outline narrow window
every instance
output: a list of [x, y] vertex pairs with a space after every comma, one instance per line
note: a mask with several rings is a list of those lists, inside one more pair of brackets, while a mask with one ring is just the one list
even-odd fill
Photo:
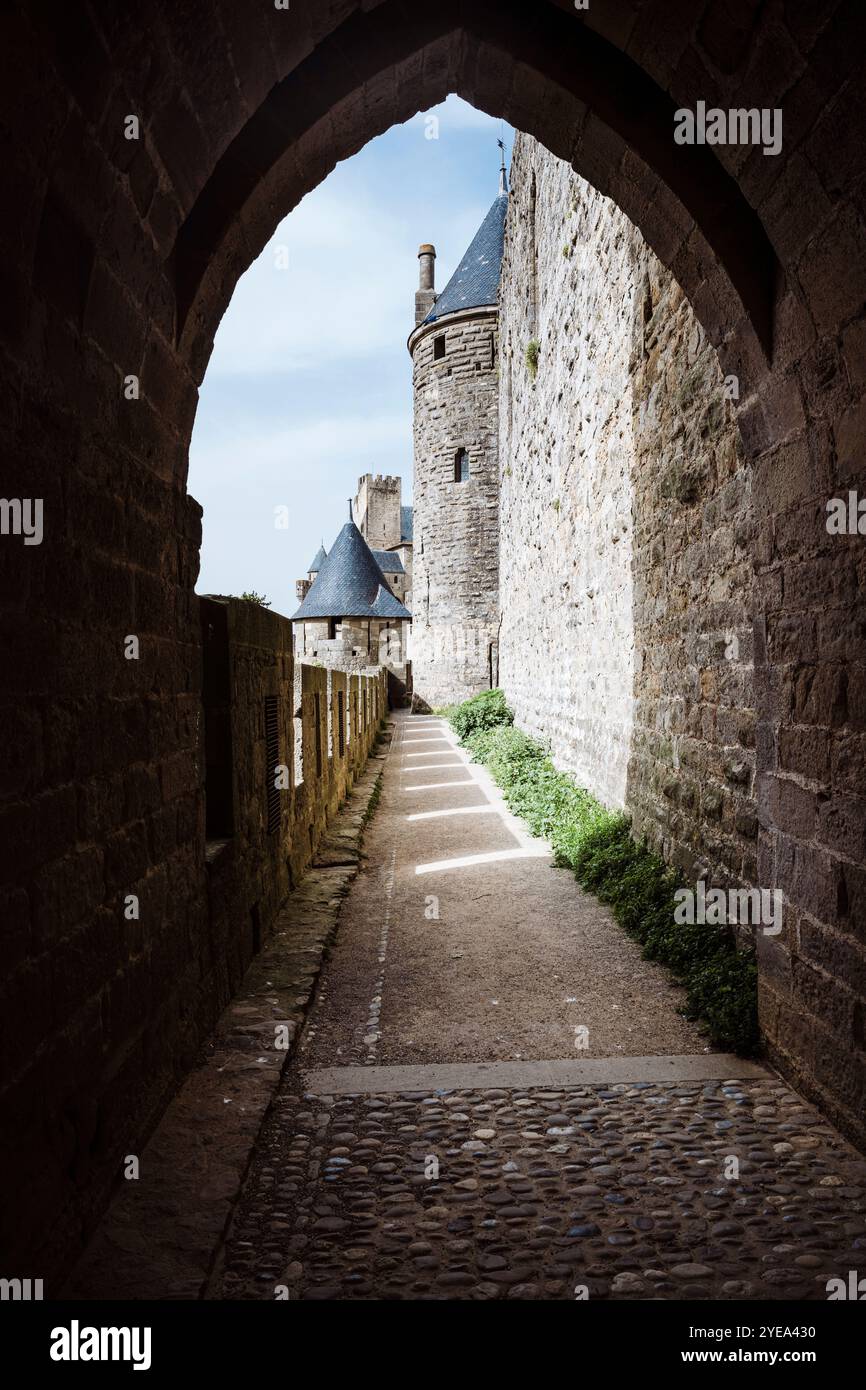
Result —
[[303, 758], [303, 727], [302, 710], [303, 690], [302, 665], [296, 664], [294, 672], [293, 705], [293, 740], [294, 758], [293, 762], [294, 784], [296, 788], [303, 784], [304, 777]]
[[280, 790], [276, 787], [277, 768], [279, 764], [279, 739], [278, 702], [276, 696], [265, 696], [264, 702], [266, 786], [267, 834], [275, 833], [280, 828], [281, 808]]
[[326, 708], [327, 724], [327, 756], [328, 760], [332, 760], [334, 751], [333, 742], [333, 672], [328, 668], [327, 675]]
[[434, 339], [434, 360], [438, 361], [444, 358], [446, 350], [446, 335], [442, 334]]
[[457, 451], [455, 456], [454, 471], [454, 481], [461, 483], [468, 481], [470, 475], [469, 458], [467, 450], [462, 448]]
[[234, 833], [231, 716], [231, 688], [226, 610], [225, 605], [202, 598], [200, 602], [203, 665], [202, 684], [202, 698], [204, 715], [206, 840], [228, 839]]
[[345, 755], [345, 696], [343, 691], [339, 689], [338, 694], [338, 751], [341, 758]]
[[328, 618], [328, 640], [334, 640], [336, 636], [336, 618]]
[[323, 763], [322, 754], [321, 698], [320, 694], [317, 690], [314, 695], [315, 709], [315, 740], [316, 770], [317, 776], [321, 776]]

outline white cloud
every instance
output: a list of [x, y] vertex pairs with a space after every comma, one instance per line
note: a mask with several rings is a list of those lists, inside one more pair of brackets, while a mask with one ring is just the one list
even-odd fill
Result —
[[[324, 418], [308, 424], [255, 431], [247, 429], [200, 440], [191, 451], [191, 473], [201, 485], [201, 492], [191, 479], [191, 493], [205, 504], [204, 531], [198, 592], [240, 592], [252, 588], [268, 595], [278, 612], [289, 613], [295, 608], [294, 581], [301, 574], [322, 538], [328, 549], [348, 516], [347, 500], [363, 472], [403, 474], [403, 501], [411, 501], [411, 419], [407, 413]], [[288, 529], [277, 529], [274, 525], [276, 507], [288, 508]]]
[[[387, 219], [356, 194], [351, 197], [326, 187], [314, 191], [281, 223], [268, 246], [242, 278], [217, 333], [209, 371], [217, 375], [304, 370], [338, 358], [364, 356], [409, 335], [415, 269], [411, 239], [393, 219]], [[285, 247], [288, 268], [277, 268], [275, 251]]]
[[[247, 375], [308, 370], [339, 359], [364, 357], [405, 341], [412, 326], [418, 242], [435, 237], [440, 247], [441, 289], [487, 208], [484, 202], [439, 211], [438, 225], [431, 225], [431, 209], [420, 211], [417, 201], [388, 197], [384, 207], [381, 193], [341, 174], [342, 168], [306, 197], [279, 226], [262, 254], [242, 277], [217, 333], [208, 373]], [[453, 94], [429, 113], [419, 113], [403, 127], [410, 130], [432, 113], [440, 119], [440, 142], [452, 131], [496, 131], [496, 122]], [[284, 255], [285, 268], [277, 268], [277, 253]], [[492, 165], [490, 202], [494, 193]]]
[[223, 484], [238, 484], [243, 478], [246, 459], [255, 460], [255, 488], [279, 490], [287, 484], [310, 484], [325, 467], [345, 476], [347, 467], [354, 468], [353, 460], [362, 462], [366, 471], [382, 472], [383, 468], [377, 459], [397, 453], [405, 456], [404, 472], [411, 474], [412, 422], [408, 404], [405, 414], [365, 415], [339, 415], [324, 417], [298, 426], [286, 425], [264, 430], [251, 429], [248, 420], [240, 421], [237, 430], [228, 435], [223, 428], [216, 437], [203, 436], [193, 442], [191, 450], [191, 470], [206, 477], [210, 488]]

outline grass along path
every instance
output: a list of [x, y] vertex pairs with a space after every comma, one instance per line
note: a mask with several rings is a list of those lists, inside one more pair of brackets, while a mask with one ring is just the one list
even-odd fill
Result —
[[684, 881], [655, 854], [633, 838], [628, 817], [605, 809], [567, 773], [556, 769], [544, 746], [513, 726], [513, 717], [501, 690], [487, 691], [445, 712], [457, 736], [475, 761], [485, 765], [502, 791], [509, 808], [525, 822], [532, 834], [546, 838], [553, 848], [555, 864], [572, 869], [580, 885], [610, 907], [618, 923], [641, 945], [644, 958], [664, 964], [686, 989], [686, 1016], [703, 1024], [713, 1045], [748, 1055], [756, 1049], [759, 1036], [757, 1018], [757, 971], [753, 949], [738, 949], [729, 928], [678, 923], [675, 916], [677, 891]]

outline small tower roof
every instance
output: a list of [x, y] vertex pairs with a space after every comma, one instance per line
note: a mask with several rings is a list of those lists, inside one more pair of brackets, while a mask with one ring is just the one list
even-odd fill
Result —
[[435, 323], [449, 313], [484, 306], [494, 306], [497, 302], [504, 242], [505, 219], [508, 205], [508, 193], [503, 191], [498, 196], [484, 219], [460, 264], [424, 321], [425, 324]]
[[374, 549], [372, 552], [376, 561], [383, 573], [399, 574], [405, 572], [403, 564], [399, 556], [396, 551], [386, 551]]
[[345, 524], [300, 606], [293, 616], [293, 621], [343, 617], [411, 620], [411, 614], [394, 595], [371, 550], [353, 520]]
[[327, 553], [322, 545], [321, 545], [312, 563], [308, 568], [307, 573], [319, 572], [323, 564], [327, 557]]

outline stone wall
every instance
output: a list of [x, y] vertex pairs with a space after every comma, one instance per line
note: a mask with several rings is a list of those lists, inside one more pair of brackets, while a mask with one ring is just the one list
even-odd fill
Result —
[[[703, 874], [719, 885], [755, 881], [754, 728], [749, 610], [751, 589], [749, 485], [738, 434], [716, 357], [679, 288], [620, 210], [531, 140], [517, 137], [501, 290], [502, 392], [501, 418], [501, 679], [522, 726], [550, 742], [555, 758], [607, 804], [631, 809], [636, 829], [690, 874]], [[539, 344], [536, 376], [526, 362], [526, 349], [534, 338]]]
[[[490, 685], [498, 631], [498, 396], [496, 311], [477, 310], [454, 314], [416, 331], [409, 340], [413, 358], [414, 424], [414, 514], [411, 657], [415, 701], [421, 706], [433, 707], [459, 701]], [[459, 449], [467, 450], [470, 474], [467, 482], [455, 481], [455, 461]], [[434, 355], [434, 344], [444, 338], [445, 349], [440, 359]]]
[[[782, 934], [757, 933], [760, 1018], [770, 1056], [853, 1136], [863, 1140], [866, 969], [863, 954], [862, 670], [850, 614], [858, 609], [856, 538], [841, 537], [833, 554], [827, 544], [824, 497], [846, 494], [827, 464], [828, 414], [855, 390], [856, 370], [844, 377], [825, 346], [826, 387], [808, 387], [808, 440], [796, 437], [806, 417], [790, 381], [766, 410], [743, 398], [744, 382], [736, 372], [728, 379], [681, 289], [621, 211], [528, 137], [517, 137], [501, 290], [501, 680], [522, 726], [550, 742], [555, 760], [609, 804], [628, 808], [635, 828], [693, 881], [781, 890], [783, 900]], [[851, 476], [850, 445], [843, 439], [836, 477]], [[538, 341], [537, 377], [527, 367], [526, 348]], [[781, 319], [778, 352], [787, 351]]]
[[[49, 1282], [80, 1247], [122, 1170], [122, 1156], [139, 1148], [268, 933], [279, 906], [310, 863], [326, 824], [364, 766], [386, 708], [384, 675], [355, 676], [292, 664], [292, 623], [249, 602], [192, 600], [200, 621], [204, 670], [185, 708], [192, 749], [155, 768], [142, 759], [115, 771], [107, 744], [102, 776], [78, 789], [79, 834], [107, 799], [125, 811], [130, 823], [98, 854], [83, 841], [60, 877], [34, 874], [34, 896], [41, 913], [55, 911], [52, 983], [37, 1009], [28, 981], [38, 974], [39, 958], [25, 957], [6, 979], [3, 1052], [19, 1078], [4, 1096], [3, 1182], [14, 1182], [18, 1200], [4, 1204], [0, 1247], [13, 1262], [26, 1249]], [[268, 820], [267, 713], [275, 717], [276, 749], [289, 777]], [[85, 1074], [67, 1064], [71, 1049], [88, 1061]], [[342, 753], [334, 724], [342, 709], [345, 727]], [[38, 1105], [33, 1100], [34, 1066], [40, 1076]], [[297, 738], [302, 740], [303, 758], [294, 756]]]
[[402, 536], [401, 513], [401, 478], [397, 476], [367, 474], [360, 477], [352, 509], [352, 517], [371, 549], [385, 550], [398, 546]]
[[633, 507], [634, 721], [626, 798], [636, 829], [692, 880], [703, 878], [717, 886], [748, 886], [757, 883], [757, 844], [753, 614], [755, 524], [751, 513], [751, 478], [717, 358], [676, 282], [642, 245], [631, 339], [631, 404], [635, 451], [632, 467]]
[[[629, 374], [630, 330], [636, 272], [634, 251], [623, 233], [626, 221], [531, 140], [518, 137], [514, 148], [500, 296], [501, 386], [500, 427], [500, 572], [502, 603], [499, 676], [523, 728], [550, 742], [556, 759], [613, 806], [624, 804], [631, 739], [634, 666], [631, 471], [634, 448]], [[538, 342], [537, 373], [526, 356]]]
[[[231, 833], [207, 841], [207, 864], [211, 929], [225, 945], [216, 953], [229, 967], [226, 998], [237, 989], [242, 972], [266, 935], [278, 909], [310, 863], [322, 833], [363, 768], [386, 708], [383, 672], [350, 673], [292, 661], [292, 622], [259, 606], [235, 600], [224, 603], [202, 600], [203, 628], [210, 622], [213, 608], [225, 609], [231, 740], [223, 749], [228, 756], [232, 802]], [[274, 780], [268, 761], [267, 700], [275, 701], [277, 765], [286, 770], [269, 825], [268, 791]], [[205, 800], [208, 804], [213, 770], [208, 766]], [[341, 709], [344, 729], [342, 748], [337, 729]], [[205, 666], [215, 657], [204, 640]], [[205, 702], [206, 735], [210, 712]]]
[[314, 620], [295, 624], [296, 655], [299, 662], [312, 665], [323, 665], [333, 670], [358, 674], [367, 673], [378, 667], [383, 668], [386, 684], [388, 708], [406, 706], [411, 695], [411, 665], [408, 657], [410, 622], [396, 620], [342, 619], [336, 626], [336, 637], [328, 638], [329, 621]]
[[301, 686], [300, 725], [304, 757], [297, 765], [304, 781], [295, 783], [287, 813], [285, 836], [293, 884], [310, 863], [322, 833], [364, 767], [387, 710], [387, 674], [383, 671], [354, 673], [298, 664], [295, 669]]

